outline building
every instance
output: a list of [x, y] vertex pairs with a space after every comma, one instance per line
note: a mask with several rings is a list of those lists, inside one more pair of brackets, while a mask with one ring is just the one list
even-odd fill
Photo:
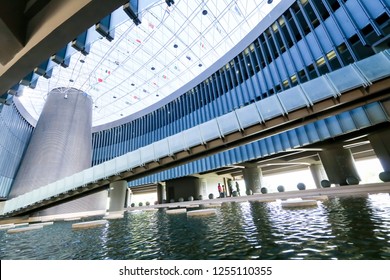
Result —
[[[191, 22], [178, 7], [185, 1], [147, 1], [147, 7], [138, 6], [137, 2], [110, 1], [111, 7], [97, 7], [96, 3], [78, 7], [71, 20], [59, 19], [63, 25], [54, 32], [47, 32], [39, 39], [35, 49], [28, 44], [39, 35], [40, 27], [56, 18], [58, 10], [73, 7], [58, 6], [52, 1], [39, 1], [29, 9], [23, 6], [29, 14], [24, 16], [32, 25], [26, 30], [30, 39], [23, 47], [17, 27], [13, 27], [3, 8], [2, 21], [13, 34], [9, 35], [15, 42], [1, 57], [2, 68], [0, 86], [4, 93], [0, 98], [2, 130], [0, 137], [0, 195], [6, 200], [54, 183], [64, 177], [72, 177], [73, 173], [91, 170], [82, 174], [80, 186], [50, 194], [57, 202], [93, 191], [103, 200], [109, 185], [122, 183], [118, 196], [123, 199], [123, 189], [150, 185], [159, 189], [160, 200], [191, 196], [207, 195], [207, 186], [217, 183], [199, 175], [217, 172], [228, 186], [235, 177], [244, 176], [248, 193], [261, 192], [261, 177], [264, 172], [276, 172], [309, 165], [318, 186], [358, 184], [359, 176], [354, 165], [354, 154], [361, 156], [378, 156], [383, 167], [382, 179], [386, 181], [390, 170], [389, 125], [390, 106], [389, 99], [389, 2], [385, 0], [374, 1], [362, 0], [289, 0], [285, 1], [260, 1], [255, 14], [245, 10], [243, 5], [225, 1], [227, 14], [248, 24], [259, 17], [265, 7], [271, 7], [246, 35], [220, 57], [210, 61], [200, 53], [217, 52], [218, 45], [210, 45], [212, 34], [226, 33], [220, 40], [232, 37], [236, 29], [223, 25], [212, 9], [218, 10], [215, 1], [198, 1], [198, 7], [188, 13]], [[103, 41], [108, 47], [125, 42], [122, 38], [130, 39], [131, 49], [113, 48], [118, 60], [111, 58], [112, 68], [105, 68], [108, 62], [102, 62], [91, 71], [95, 84], [88, 84], [93, 103], [86, 111], [103, 112], [90, 131], [91, 149], [81, 157], [91, 158], [90, 164], [72, 169], [80, 153], [77, 140], [70, 150], [74, 157], [64, 160], [57, 153], [55, 166], [45, 160], [47, 150], [62, 154], [58, 139], [40, 135], [34, 142], [33, 134], [39, 123], [20, 99], [46, 86], [58, 76], [56, 69], [68, 68], [78, 70], [92, 55], [95, 40]], [[147, 65], [134, 60], [131, 65], [139, 65], [139, 74], [134, 68], [118, 85], [131, 90], [122, 90], [122, 96], [108, 95], [112, 88], [104, 90], [104, 96], [97, 93], [105, 78], [111, 79], [121, 66], [138, 55], [148, 57]], [[160, 29], [169, 27], [174, 30], [157, 50], [147, 48]], [[158, 59], [160, 51], [169, 48], [174, 61], [190, 72], [176, 73], [178, 66]], [[128, 113], [125, 106], [102, 110], [112, 99], [127, 100], [135, 111]], [[13, 208], [33, 210], [48, 205], [51, 199], [42, 204], [40, 199], [30, 201]], [[126, 154], [134, 160], [119, 174], [115, 168]], [[49, 167], [56, 169], [64, 167], [64, 173], [42, 180]], [[73, 76], [65, 75], [67, 86], [84, 91]], [[62, 101], [72, 101], [73, 95], [67, 89], [58, 91]], [[147, 13], [157, 6], [161, 13], [155, 22]], [[100, 168], [105, 175], [88, 181], [87, 172], [97, 173]], [[177, 12], [183, 19], [183, 25], [168, 22]], [[124, 14], [130, 18], [116, 29], [111, 28]], [[34, 54], [45, 57], [28, 69], [24, 67], [34, 62]], [[74, 31], [69, 29], [81, 17], [85, 18]], [[51, 213], [81, 210], [72, 206]], [[58, 104], [50, 106], [52, 121]], [[144, 100], [134, 104], [123, 97]], [[52, 127], [57, 127], [65, 118], [59, 118]], [[70, 32], [62, 39], [60, 30]], [[20, 95], [22, 86], [26, 88], [22, 97], [13, 97]], [[97, 23], [88, 29], [88, 20]], [[130, 37], [128, 30], [141, 37]], [[90, 207], [83, 197], [81, 205]], [[48, 81], [44, 86], [39, 84], [44, 78]], [[178, 86], [167, 83], [171, 78]], [[31, 184], [33, 176], [38, 173], [37, 179]], [[19, 53], [11, 50], [19, 45]], [[190, 28], [194, 28], [196, 35], [191, 35]], [[44, 138], [52, 143], [41, 144]], [[145, 78], [140, 77], [146, 67]], [[142, 86], [136, 84], [142, 78]], [[31, 181], [25, 182], [17, 177]]]

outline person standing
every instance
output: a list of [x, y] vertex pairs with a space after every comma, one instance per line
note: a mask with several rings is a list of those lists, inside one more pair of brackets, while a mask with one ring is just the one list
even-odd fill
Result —
[[222, 187], [219, 182], [218, 184], [217, 188], [218, 186], [219, 197], [221, 197], [222, 193]]
[[233, 195], [233, 188], [231, 183], [232, 182], [228, 183], [229, 195], [231, 198]]
[[239, 195], [240, 197], [240, 191], [239, 184], [237, 181], [235, 184], [238, 197]]

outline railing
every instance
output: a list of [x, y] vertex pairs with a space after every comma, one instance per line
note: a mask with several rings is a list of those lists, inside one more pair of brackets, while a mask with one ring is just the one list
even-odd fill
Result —
[[390, 52], [388, 50], [368, 58], [282, 92], [201, 124], [116, 158], [57, 181], [6, 201], [2, 215], [6, 215], [47, 199], [59, 197], [60, 195], [75, 191], [81, 188], [86, 188], [92, 183], [106, 179], [114, 175], [130, 171], [135, 168], [168, 156], [173, 156], [179, 152], [189, 150], [193, 147], [206, 144], [210, 141], [219, 138], [223, 138], [231, 133], [244, 130], [249, 127], [280, 116], [286, 115], [298, 109], [312, 106], [316, 103], [326, 99], [339, 97], [343, 93], [357, 88], [369, 86], [374, 82], [390, 76]]

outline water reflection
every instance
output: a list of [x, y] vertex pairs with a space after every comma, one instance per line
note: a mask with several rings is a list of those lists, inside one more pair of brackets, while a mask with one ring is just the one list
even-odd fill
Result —
[[390, 198], [388, 194], [356, 198], [334, 198], [322, 203], [316, 208], [283, 209], [279, 202], [267, 203], [259, 202], [225, 203], [218, 209], [216, 216], [204, 217], [187, 217], [186, 214], [168, 215], [162, 209], [155, 212], [141, 212], [125, 214], [124, 218], [119, 220], [110, 220], [105, 226], [86, 230], [71, 230], [71, 222], [57, 222], [41, 230], [9, 235], [4, 231], [0, 231], [0, 259], [7, 259], [390, 259]]

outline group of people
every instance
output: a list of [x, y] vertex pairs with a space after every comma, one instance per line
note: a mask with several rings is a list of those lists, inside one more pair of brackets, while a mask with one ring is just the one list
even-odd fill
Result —
[[[221, 185], [219, 182], [217, 188], [219, 193], [219, 197], [233, 196], [233, 188], [232, 184], [228, 184], [229, 194], [230, 195], [227, 195], [227, 191], [225, 185]], [[239, 184], [237, 181], [235, 184], [237, 195], [238, 196], [240, 196], [240, 191]]]

